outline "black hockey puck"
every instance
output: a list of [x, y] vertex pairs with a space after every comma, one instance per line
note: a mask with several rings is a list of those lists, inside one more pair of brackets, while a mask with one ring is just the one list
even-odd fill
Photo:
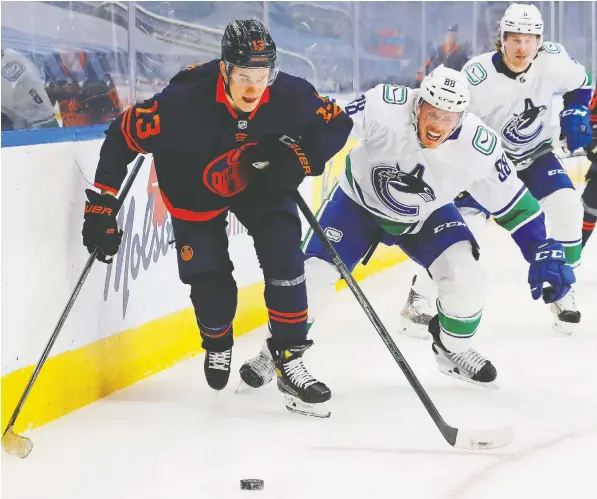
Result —
[[264, 486], [264, 481], [260, 479], [244, 479], [240, 480], [240, 486], [241, 490], [263, 490]]

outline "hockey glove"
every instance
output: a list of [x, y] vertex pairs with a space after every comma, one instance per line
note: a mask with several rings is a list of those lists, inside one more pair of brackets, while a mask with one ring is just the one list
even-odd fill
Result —
[[118, 227], [116, 219], [116, 214], [118, 205], [118, 201], [115, 197], [108, 194], [100, 194], [88, 188], [86, 192], [88, 199], [85, 204], [85, 208], [84, 221], [82, 233], [83, 237], [83, 243], [91, 254], [95, 250], [96, 246], [100, 248], [96, 259], [105, 263], [111, 263], [112, 259], [108, 258], [116, 254], [122, 239], [123, 232]]
[[[542, 297], [545, 303], [550, 303], [562, 299], [570, 289], [571, 285], [576, 281], [574, 273], [571, 267], [566, 264], [564, 248], [561, 244], [553, 239], [549, 239], [537, 246], [533, 255], [529, 270], [528, 279], [531, 289], [533, 299], [537, 300]], [[551, 287], [544, 290], [543, 283], [548, 283]]]
[[564, 110], [560, 114], [560, 121], [561, 133], [566, 139], [568, 149], [572, 152], [579, 148], [586, 146], [590, 143], [592, 136], [592, 131], [590, 121], [590, 114], [588, 108], [581, 105], [575, 104]]
[[286, 135], [265, 137], [257, 145], [244, 150], [240, 160], [243, 165], [249, 164], [258, 170], [254, 181], [263, 183], [271, 191], [285, 190], [290, 191], [296, 190], [306, 175], [310, 175], [312, 171], [310, 160], [298, 141]]

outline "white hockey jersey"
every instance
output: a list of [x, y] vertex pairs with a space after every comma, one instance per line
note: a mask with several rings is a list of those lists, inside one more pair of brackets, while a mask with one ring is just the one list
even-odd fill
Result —
[[[469, 110], [498, 132], [508, 156], [514, 159], [524, 158], [546, 143], [550, 143], [554, 134], [559, 132], [559, 121], [554, 114], [554, 96], [585, 87], [589, 89], [589, 79], [583, 66], [570, 58], [562, 45], [556, 43], [545, 42], [528, 70], [520, 74], [514, 78], [506, 75], [502, 70], [501, 53], [494, 52], [484, 53], [469, 60], [462, 71], [468, 76], [472, 98]], [[528, 166], [523, 163], [517, 168], [522, 169]]]
[[29, 129], [43, 127], [59, 127], [55, 116], [52, 105], [44, 88], [43, 82], [38, 69], [27, 57], [12, 49], [2, 49], [1, 67], [2, 81], [1, 88], [2, 112], [10, 121], [13, 130]]
[[338, 180], [340, 188], [354, 201], [376, 216], [382, 228], [393, 234], [416, 234], [432, 212], [449, 203], [460, 193], [465, 190], [492, 213], [496, 222], [511, 232], [524, 254], [533, 245], [543, 241], [545, 231], [540, 206], [517, 176], [509, 159], [505, 156], [497, 134], [474, 115], [468, 113], [461, 125], [449, 139], [434, 149], [426, 149], [420, 145], [413, 123], [413, 109], [419, 90], [387, 85], [378, 85], [344, 108], [355, 124], [351, 134], [360, 140], [359, 145], [352, 149], [346, 158], [346, 167]]

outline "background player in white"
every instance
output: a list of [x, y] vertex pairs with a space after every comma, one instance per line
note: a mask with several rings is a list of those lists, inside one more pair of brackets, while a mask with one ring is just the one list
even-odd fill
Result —
[[[463, 69], [469, 80], [472, 98], [469, 110], [497, 131], [506, 154], [517, 163], [518, 176], [539, 201], [546, 217], [550, 236], [564, 245], [568, 264], [575, 268], [580, 262], [582, 246], [582, 225], [583, 209], [580, 198], [559, 159], [552, 152], [532, 161], [524, 161], [539, 149], [549, 145], [560, 126], [570, 152], [585, 146], [591, 141], [591, 130], [587, 106], [590, 99], [589, 78], [583, 66], [570, 58], [562, 45], [543, 41], [543, 22], [540, 12], [534, 5], [512, 4], [506, 10], [501, 20], [495, 51], [472, 58]], [[420, 272], [414, 279], [407, 301], [401, 313], [400, 331], [413, 336], [428, 337], [427, 326], [433, 314], [436, 287], [424, 273]], [[564, 298], [552, 304], [553, 329], [569, 335], [579, 323], [581, 315], [577, 308], [573, 289]], [[456, 202], [472, 232], [478, 236], [490, 214], [469, 193], [462, 193]], [[560, 123], [552, 123], [554, 96], [563, 93], [564, 109], [560, 114]]]
[[2, 115], [2, 130], [20, 130], [47, 127], [59, 127], [52, 105], [44, 87], [44, 83], [40, 75], [39, 69], [24, 55], [12, 49], [1, 49], [1, 64], [2, 84], [1, 91], [2, 103], [1, 107]]
[[[486, 292], [484, 272], [478, 262], [478, 244], [452, 201], [459, 192], [467, 188], [490, 210], [498, 223], [508, 230], [530, 264], [529, 277], [533, 298], [548, 301], [563, 298], [575, 278], [572, 269], [566, 265], [563, 245], [547, 238], [543, 214], [537, 201], [512, 171], [496, 134], [477, 117], [467, 113], [470, 97], [466, 76], [462, 73], [440, 66], [424, 79], [419, 90], [380, 84], [346, 107], [345, 111], [355, 122], [352, 133], [362, 141], [348, 155], [344, 172], [319, 213], [320, 223], [344, 262], [352, 271], [375, 242], [398, 246], [430, 273], [439, 290], [436, 313], [429, 326], [434, 341], [432, 347], [441, 371], [458, 378], [488, 386], [495, 380], [497, 372], [492, 363], [468, 346], [481, 321]], [[340, 274], [319, 240], [307, 234], [305, 251], [310, 323], [335, 295], [335, 286]], [[241, 366], [241, 379], [250, 386], [258, 387], [271, 379], [272, 369], [267, 349]], [[553, 294], [543, 293], [543, 282], [553, 285]]]

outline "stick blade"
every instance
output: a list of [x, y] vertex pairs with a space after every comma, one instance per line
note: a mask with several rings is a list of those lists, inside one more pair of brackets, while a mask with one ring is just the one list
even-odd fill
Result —
[[33, 446], [32, 441], [28, 438], [15, 433], [13, 426], [10, 426], [4, 434], [1, 440], [2, 447], [9, 454], [21, 458], [26, 458], [32, 450]]
[[514, 432], [511, 426], [487, 430], [481, 430], [459, 429], [457, 433], [455, 443], [452, 445], [456, 448], [470, 450], [490, 450], [499, 448], [507, 445], [512, 442], [514, 436]]

